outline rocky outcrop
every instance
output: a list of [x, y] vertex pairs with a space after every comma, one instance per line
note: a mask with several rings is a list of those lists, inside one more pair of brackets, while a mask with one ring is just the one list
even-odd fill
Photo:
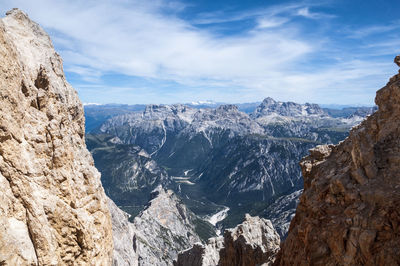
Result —
[[352, 129], [348, 138], [337, 146], [320, 146], [311, 151], [310, 155], [302, 160], [301, 165], [304, 177], [304, 192], [300, 199], [296, 214], [291, 224], [288, 236], [282, 247], [277, 264], [282, 265], [400, 265], [399, 253], [400, 249], [400, 178], [400, 73], [391, 78], [387, 85], [377, 92], [375, 101], [379, 109], [358, 126]]
[[114, 243], [113, 266], [138, 265], [142, 266], [153, 265], [161, 266], [166, 265], [172, 265], [173, 261], [177, 259], [178, 253], [190, 247], [195, 243], [201, 241], [196, 231], [195, 226], [198, 218], [184, 206], [180, 200], [170, 190], [166, 190], [159, 186], [152, 193], [152, 198], [149, 202], [147, 207], [134, 218], [132, 222], [129, 219], [131, 216], [120, 209], [109, 198], [109, 206], [112, 218]]
[[135, 228], [133, 224], [129, 220], [130, 216], [119, 208], [112, 200], [108, 198], [108, 204], [111, 215], [112, 222], [113, 238], [114, 245], [113, 260], [113, 266], [138, 266], [138, 257], [136, 253], [135, 246]]
[[150, 265], [172, 265], [173, 260], [177, 258], [178, 253], [190, 247], [195, 243], [201, 241], [195, 230], [195, 215], [188, 210], [170, 190], [164, 190], [160, 185], [153, 193], [153, 198], [149, 203], [146, 209], [141, 212], [134, 220], [135, 233], [133, 237], [135, 251], [138, 255], [138, 263], [143, 266]]
[[83, 109], [76, 92], [66, 81], [63, 73], [62, 60], [54, 50], [48, 35], [22, 12], [16, 9], [7, 13], [6, 17], [0, 20], [0, 188], [0, 264], [13, 265], [88, 265], [106, 265], [111, 263], [113, 245], [112, 240], [111, 221], [104, 192], [100, 182], [100, 174], [94, 167], [92, 158], [85, 146]]
[[178, 255], [178, 259], [175, 263], [176, 266], [186, 266], [190, 265], [197, 266], [208, 266], [215, 265], [226, 266], [235, 265], [239, 266], [270, 265], [274, 262], [275, 256], [279, 249], [280, 241], [279, 236], [274, 229], [271, 222], [268, 220], [257, 217], [253, 217], [246, 215], [244, 222], [233, 229], [225, 230], [223, 237], [210, 238], [206, 245], [198, 244], [194, 245], [193, 248], [187, 250]]
[[209, 239], [206, 244], [198, 243], [194, 244], [192, 248], [186, 250], [179, 254], [177, 261], [173, 261], [175, 266], [207, 266], [218, 265], [220, 258], [220, 252], [224, 247], [224, 239], [223, 235], [218, 237], [214, 237]]

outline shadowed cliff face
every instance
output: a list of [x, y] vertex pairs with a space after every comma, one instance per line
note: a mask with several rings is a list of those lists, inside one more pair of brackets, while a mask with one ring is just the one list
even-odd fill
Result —
[[400, 259], [400, 109], [400, 74], [392, 77], [387, 85], [378, 91], [375, 101], [379, 108], [377, 112], [368, 118], [358, 126], [352, 129], [348, 138], [337, 146], [320, 146], [310, 152], [309, 156], [303, 159], [301, 163], [304, 179], [304, 192], [300, 199], [300, 203], [297, 208], [296, 215], [291, 224], [288, 236], [282, 247], [277, 264], [284, 265], [400, 265]]
[[83, 108], [74, 89], [66, 82], [63, 72], [61, 58], [54, 50], [48, 35], [22, 12], [18, 10], [11, 10], [0, 22], [0, 186], [0, 261], [9, 265], [82, 265], [87, 264], [110, 265], [113, 245], [112, 240], [111, 222], [106, 200], [100, 181], [100, 174], [94, 167], [92, 158], [85, 146]]

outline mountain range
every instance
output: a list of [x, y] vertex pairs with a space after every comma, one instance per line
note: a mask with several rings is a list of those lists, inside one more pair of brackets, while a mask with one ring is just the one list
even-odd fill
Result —
[[[236, 105], [222, 105], [212, 108], [195, 108], [184, 104], [166, 105], [148, 105], [141, 111], [129, 111], [125, 108], [123, 114], [113, 116], [104, 122], [86, 136], [88, 148], [92, 153], [96, 166], [102, 174], [102, 182], [106, 192], [121, 208], [134, 216], [143, 209], [152, 190], [161, 185], [174, 191], [193, 212], [206, 220], [212, 217], [220, 217], [214, 223], [216, 230], [235, 226], [243, 221], [245, 213], [271, 218], [277, 216], [273, 221], [275, 227], [280, 228], [281, 237], [285, 237], [288, 222], [295, 209], [297, 199], [303, 186], [300, 168], [297, 163], [306, 154], [308, 150], [318, 144], [337, 143], [346, 137], [349, 129], [373, 112], [376, 108], [356, 108], [346, 117], [334, 117], [316, 104], [299, 104], [291, 102], [280, 102], [267, 97], [249, 114], [240, 111]], [[278, 218], [278, 212], [271, 214], [271, 204], [278, 204], [281, 198], [290, 195], [298, 195], [290, 198], [294, 203], [289, 205], [292, 212], [285, 218]], [[101, 112], [96, 112], [102, 115], [107, 112], [109, 105]], [[90, 120], [95, 112], [88, 114]], [[101, 110], [101, 106], [94, 107]]]
[[[85, 128], [86, 126], [86, 132], [90, 132], [97, 129], [108, 119], [114, 116], [134, 112], [144, 111], [146, 107], [146, 104], [108, 104], [86, 103], [84, 105], [86, 121]], [[346, 118], [358, 111], [370, 112], [371, 107], [361, 106], [335, 105], [319, 105], [323, 110], [324, 112], [333, 117], [337, 117]], [[186, 103], [182, 105], [198, 109], [215, 108], [221, 105], [225, 105], [226, 103], [207, 101], [198, 101], [196, 102]], [[249, 114], [253, 113], [262, 102], [252, 102], [250, 103], [239, 103], [233, 104], [237, 106], [239, 111]]]
[[[101, 120], [110, 117], [89, 135], [85, 135], [84, 110], [76, 92], [65, 79], [61, 58], [55, 51], [47, 33], [22, 11], [13, 8], [0, 22], [0, 162], [0, 265], [204, 265], [238, 266], [273, 265], [399, 265], [400, 144], [399, 140], [400, 94], [400, 71], [378, 92], [375, 100], [379, 109], [347, 109], [341, 113], [330, 114], [316, 105], [279, 102], [267, 97], [251, 114], [242, 113], [234, 104], [198, 109], [183, 105], [150, 105], [140, 112], [130, 111], [121, 115], [100, 113]], [[307, 152], [308, 146], [326, 142], [338, 144], [319, 145], [309, 150], [309, 155], [300, 160], [301, 174], [297, 167], [298, 157]], [[352, 126], [371, 112], [375, 112], [357, 125]], [[400, 55], [393, 60], [400, 68]]]

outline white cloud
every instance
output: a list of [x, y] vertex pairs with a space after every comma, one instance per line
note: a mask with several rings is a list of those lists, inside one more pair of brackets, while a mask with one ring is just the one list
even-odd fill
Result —
[[[16, 0], [12, 4], [20, 7], [46, 28], [58, 33], [54, 42], [61, 47], [67, 64], [90, 67], [98, 71], [115, 71], [129, 75], [167, 79], [177, 79], [181, 80], [201, 78], [214, 79], [232, 79], [236, 77], [261, 77], [272, 69], [280, 68], [284, 69], [287, 64], [306, 54], [312, 50], [312, 44], [300, 39], [287, 29], [279, 33], [269, 33], [255, 30], [241, 36], [221, 37], [207, 31], [195, 28], [188, 23], [174, 16], [165, 15], [162, 11], [165, 7], [163, 1], [158, 1], [156, 6], [152, 6], [136, 1], [127, 5], [125, 1], [112, 2], [108, 1], [60, 1], [40, 0], [27, 2]], [[283, 19], [277, 20], [273, 18], [268, 21], [264, 20], [262, 27], [283, 24]], [[74, 44], [67, 48], [68, 43]]]
[[265, 18], [260, 18], [258, 21], [258, 28], [263, 29], [269, 28], [273, 28], [281, 26], [290, 20], [286, 18], [277, 18], [279, 17], [271, 18], [267, 18], [263, 17]]
[[331, 15], [323, 14], [322, 13], [310, 12], [310, 11], [309, 7], [303, 7], [297, 10], [297, 14], [298, 16], [302, 16], [311, 19], [315, 19], [326, 18], [331, 17]]
[[360, 38], [364, 38], [368, 36], [376, 34], [380, 34], [388, 32], [399, 29], [400, 27], [400, 23], [398, 22], [393, 24], [387, 25], [373, 25], [368, 27], [364, 27], [356, 29], [349, 30], [348, 37], [353, 38], [359, 39]]
[[[314, 67], [309, 63], [305, 63], [316, 57], [326, 41], [326, 36], [304, 36], [302, 26], [293, 22], [294, 17], [300, 16], [315, 20], [335, 17], [328, 14], [310, 11], [311, 6], [306, 6], [302, 3], [274, 6], [266, 9], [254, 10], [226, 16], [221, 13], [204, 14], [190, 21], [179, 18], [179, 13], [187, 7], [179, 1], [172, 2], [161, 0], [154, 1], [100, 0], [96, 1], [40, 0], [31, 1], [19, 0], [3, 0], [0, 8], [3, 13], [13, 7], [18, 7], [27, 12], [29, 16], [50, 31], [53, 40], [63, 57], [67, 70], [81, 76], [84, 81], [95, 84], [100, 82], [102, 75], [112, 72], [130, 76], [138, 76], [146, 79], [170, 81], [191, 89], [165, 91], [161, 93], [154, 88], [111, 88], [105, 93], [114, 94], [120, 92], [126, 93], [130, 89], [136, 93], [141, 93], [140, 99], [159, 101], [161, 94], [168, 98], [165, 102], [187, 101], [206, 99], [235, 102], [259, 100], [264, 97], [271, 96], [284, 100], [328, 102], [332, 99], [323, 100], [325, 91], [335, 95], [329, 90], [340, 89], [346, 90], [348, 96], [336, 95], [332, 102], [336, 102], [340, 99], [352, 101], [359, 98], [360, 91], [354, 88], [372, 90], [364, 81], [389, 71], [387, 65], [373, 64], [366, 67], [367, 61], [355, 61], [350, 57], [347, 61]], [[255, 25], [240, 34], [222, 35], [205, 27], [196, 27], [196, 24], [205, 24], [244, 20], [253, 19]], [[364, 94], [363, 99], [372, 95], [369, 91]], [[326, 55], [331, 47], [324, 47]], [[96, 89], [91, 87], [90, 93]]]

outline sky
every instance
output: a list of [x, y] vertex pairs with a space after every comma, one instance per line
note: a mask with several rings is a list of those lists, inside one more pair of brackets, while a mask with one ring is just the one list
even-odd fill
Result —
[[308, 1], [260, 0], [217, 0], [177, 1], [155, 0], [0, 0], [0, 11], [3, 16], [7, 10], [17, 7], [26, 12], [30, 18], [39, 23], [49, 34], [58, 53], [62, 56], [67, 79], [78, 92], [82, 101], [88, 103], [122, 103], [126, 104], [151, 103], [181, 103], [205, 100], [230, 103], [257, 102], [267, 97], [282, 101], [307, 102], [326, 104], [361, 105], [373, 105], [376, 90], [384, 86], [388, 80], [398, 69], [393, 63], [393, 58], [400, 53], [400, 0], [334, 0]]

